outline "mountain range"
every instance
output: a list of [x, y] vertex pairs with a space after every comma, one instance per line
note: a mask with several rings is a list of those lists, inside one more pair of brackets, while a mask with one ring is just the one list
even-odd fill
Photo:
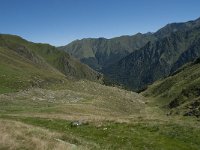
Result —
[[137, 91], [143, 89], [148, 85], [159, 79], [166, 77], [171, 73], [175, 71], [179, 68], [186, 63], [190, 62], [200, 56], [199, 42], [200, 40], [200, 19], [183, 23], [175, 23], [169, 24], [154, 33], [141, 34], [141, 33], [131, 36], [124, 36], [116, 38], [110, 39], [106, 39], [102, 38], [98, 39], [86, 39], [75, 41], [63, 47], [60, 47], [60, 49], [66, 51], [84, 63], [96, 70], [103, 73], [105, 76], [105, 82], [111, 84], [117, 84], [129, 89]]
[[87, 39], [77, 40], [65, 46], [58, 48], [60, 49], [67, 52], [73, 56], [77, 58], [82, 62], [88, 65], [92, 68], [98, 71], [100, 71], [104, 68], [118, 61], [132, 52], [139, 49], [149, 42], [149, 41], [153, 41], [156, 39], [154, 35], [153, 34], [149, 32], [150, 33], [144, 34], [138, 33], [138, 34], [131, 36], [123, 36], [110, 39], [100, 38], [95, 39], [89, 38]]

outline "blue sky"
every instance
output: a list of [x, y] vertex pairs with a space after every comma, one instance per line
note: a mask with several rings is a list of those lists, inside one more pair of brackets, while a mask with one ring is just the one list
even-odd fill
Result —
[[200, 0], [0, 0], [0, 33], [16, 34], [28, 40], [35, 42], [49, 43], [56, 46], [65, 45], [73, 40], [91, 37], [104, 37], [109, 38], [124, 35], [132, 35], [138, 32], [144, 33], [149, 31], [154, 32], [168, 23], [176, 22], [180, 22], [197, 19], [200, 15]]

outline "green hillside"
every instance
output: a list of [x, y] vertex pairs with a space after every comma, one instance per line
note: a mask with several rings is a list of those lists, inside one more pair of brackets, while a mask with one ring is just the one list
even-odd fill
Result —
[[37, 86], [41, 86], [45, 84], [53, 82], [54, 83], [59, 83], [64, 81], [66, 76], [76, 79], [86, 79], [96, 81], [101, 81], [101, 75], [91, 69], [87, 66], [80, 63], [76, 60], [72, 58], [66, 53], [58, 50], [54, 47], [46, 44], [36, 44], [25, 40], [17, 36], [9, 35], [0, 35], [0, 83], [1, 81], [0, 88], [0, 92], [14, 91], [25, 88], [30, 87]]
[[143, 94], [148, 97], [155, 99], [155, 103], [159, 104], [160, 106], [164, 106], [170, 110], [170, 114], [178, 114], [188, 116], [195, 116], [199, 117], [200, 115], [200, 58], [194, 62], [186, 65], [165, 79], [163, 80], [158, 81], [149, 87]]

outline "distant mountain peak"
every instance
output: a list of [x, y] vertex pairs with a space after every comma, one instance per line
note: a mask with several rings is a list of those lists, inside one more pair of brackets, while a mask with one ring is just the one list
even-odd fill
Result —
[[149, 33], [147, 34], [137, 33], [137, 34], [130, 36], [131, 35], [126, 35], [109, 39], [103, 38], [102, 37], [98, 38], [88, 38], [76, 41], [73, 42], [65, 46], [61, 47], [59, 48], [69, 53], [94, 69], [99, 71], [100, 70], [105, 67], [118, 61], [122, 58], [126, 56], [130, 53], [142, 47], [148, 42], [155, 39], [154, 35]]
[[109, 66], [103, 70], [104, 74], [105, 74], [115, 83], [121, 84], [132, 89], [137, 90], [141, 89], [157, 80], [167, 76], [179, 68], [186, 63], [190, 62], [200, 56], [200, 28], [196, 28], [200, 25], [195, 21], [190, 21], [183, 23], [177, 23], [169, 24], [164, 27], [153, 34], [157, 37], [156, 41], [149, 42], [143, 47], [138, 50], [133, 52], [119, 61]]

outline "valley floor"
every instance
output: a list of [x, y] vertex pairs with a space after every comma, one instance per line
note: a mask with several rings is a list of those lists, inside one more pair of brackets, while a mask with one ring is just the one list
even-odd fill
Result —
[[[140, 95], [133, 92], [123, 90], [112, 87], [108, 87], [94, 83], [85, 83], [81, 81], [74, 87], [58, 89], [60, 88], [45, 89], [33, 88], [25, 91], [21, 91], [16, 93], [2, 94], [0, 96], [0, 149], [56, 149], [60, 150], [69, 149], [119, 149], [154, 150], [158, 149], [169, 150], [179, 149], [184, 150], [198, 150], [200, 146], [200, 121], [196, 118], [192, 118], [176, 116], [166, 116], [166, 112], [163, 112], [159, 107], [149, 104], [149, 100]], [[79, 126], [75, 127], [70, 123], [77, 120], [84, 123]]]

